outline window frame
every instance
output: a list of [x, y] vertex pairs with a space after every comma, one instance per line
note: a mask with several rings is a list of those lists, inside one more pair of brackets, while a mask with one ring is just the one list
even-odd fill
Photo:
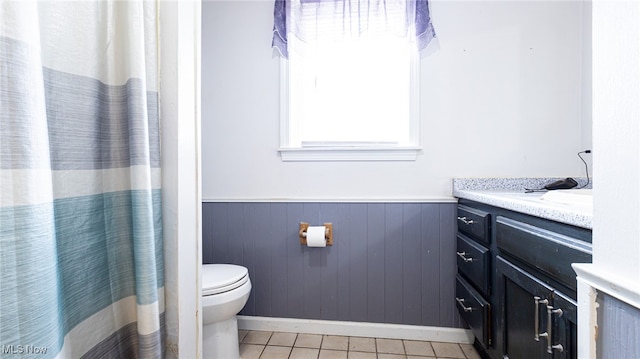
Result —
[[291, 142], [289, 104], [290, 96], [290, 81], [289, 60], [283, 57], [280, 58], [280, 147], [278, 148], [282, 161], [416, 161], [418, 153], [422, 150], [420, 143], [420, 105], [419, 100], [420, 56], [417, 50], [413, 50], [410, 56], [410, 90], [409, 101], [410, 105], [409, 112], [409, 145], [393, 145], [389, 144], [370, 146], [351, 146], [347, 144], [335, 146], [312, 147], [292, 146]]

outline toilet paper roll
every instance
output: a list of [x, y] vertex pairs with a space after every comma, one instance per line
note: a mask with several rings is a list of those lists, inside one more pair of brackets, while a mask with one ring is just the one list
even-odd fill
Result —
[[326, 247], [325, 232], [325, 226], [309, 226], [307, 230], [307, 234], [306, 238], [308, 247]]

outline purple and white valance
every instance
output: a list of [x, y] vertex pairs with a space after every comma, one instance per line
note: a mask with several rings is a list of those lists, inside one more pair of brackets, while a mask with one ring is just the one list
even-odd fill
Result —
[[[274, 8], [274, 22], [272, 46], [276, 48], [283, 57], [287, 58], [294, 43], [305, 44], [312, 44], [318, 41], [332, 41], [347, 37], [353, 38], [377, 36], [382, 33], [389, 34], [402, 38], [415, 45], [418, 51], [422, 50], [427, 47], [435, 35], [434, 27], [431, 21], [428, 0], [276, 0]], [[296, 41], [291, 41], [294, 36]]]

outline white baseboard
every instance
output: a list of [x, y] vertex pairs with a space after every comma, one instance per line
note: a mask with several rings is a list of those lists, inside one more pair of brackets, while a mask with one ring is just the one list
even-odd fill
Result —
[[316, 320], [246, 316], [237, 316], [239, 329], [248, 330], [254, 330], [332, 335], [366, 337], [414, 340], [471, 344], [475, 341], [471, 331], [466, 329], [424, 326], [391, 324], [362, 322]]

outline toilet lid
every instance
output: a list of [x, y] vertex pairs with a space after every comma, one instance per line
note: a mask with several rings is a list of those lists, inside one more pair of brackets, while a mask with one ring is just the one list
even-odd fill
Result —
[[217, 294], [232, 290], [242, 285], [248, 281], [248, 270], [244, 267], [236, 265], [226, 264], [206, 264], [202, 266], [202, 295], [210, 295]]

